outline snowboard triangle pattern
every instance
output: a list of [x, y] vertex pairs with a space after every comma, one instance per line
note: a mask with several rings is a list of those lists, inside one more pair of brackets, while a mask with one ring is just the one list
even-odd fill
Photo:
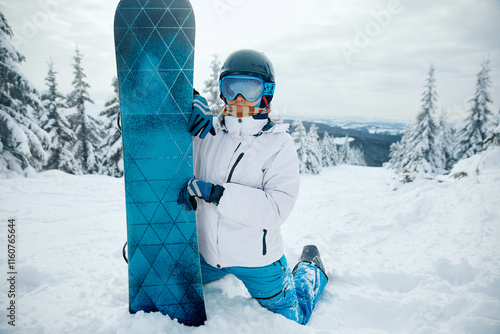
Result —
[[196, 222], [193, 212], [188, 212], [176, 202], [180, 185], [192, 176], [192, 144], [186, 125], [192, 109], [192, 97], [195, 29], [194, 13], [188, 0], [122, 0], [119, 4], [115, 16], [115, 39], [124, 153], [129, 271], [129, 307], [131, 314], [139, 311], [163, 313], [188, 325], [201, 325], [206, 320], [196, 235]]

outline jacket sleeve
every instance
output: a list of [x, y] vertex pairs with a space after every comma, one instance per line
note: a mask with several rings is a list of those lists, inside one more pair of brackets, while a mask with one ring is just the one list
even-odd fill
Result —
[[300, 182], [297, 155], [293, 142], [290, 138], [270, 160], [269, 164], [264, 171], [262, 184], [264, 189], [255, 188], [233, 183], [226, 183], [222, 185], [225, 189], [218, 207], [219, 213], [233, 222], [247, 226], [266, 229], [267, 228], [275, 228], [282, 224], [287, 218], [292, 210], [298, 195]]

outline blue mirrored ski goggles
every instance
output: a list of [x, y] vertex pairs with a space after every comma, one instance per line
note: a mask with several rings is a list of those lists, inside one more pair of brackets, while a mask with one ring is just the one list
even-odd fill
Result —
[[219, 90], [227, 100], [234, 100], [240, 93], [246, 100], [251, 102], [259, 100], [264, 95], [274, 95], [275, 83], [265, 83], [261, 78], [245, 75], [230, 75], [219, 80]]

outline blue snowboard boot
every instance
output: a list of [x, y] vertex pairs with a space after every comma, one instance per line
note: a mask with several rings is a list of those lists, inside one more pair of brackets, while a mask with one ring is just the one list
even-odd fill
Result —
[[297, 271], [300, 264], [304, 262], [312, 264], [319, 268], [328, 280], [325, 269], [320, 257], [319, 251], [315, 245], [307, 245], [305, 246], [304, 246], [302, 254], [299, 262], [294, 268], [292, 272], [292, 273], [295, 277], [296, 271]]

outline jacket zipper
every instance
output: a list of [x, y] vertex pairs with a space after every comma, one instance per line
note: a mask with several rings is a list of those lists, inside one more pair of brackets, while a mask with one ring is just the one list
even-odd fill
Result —
[[265, 256], [267, 253], [267, 248], [266, 239], [267, 233], [267, 229], [263, 229], [263, 255]]
[[[233, 173], [236, 167], [244, 156], [244, 153], [240, 153], [233, 166], [232, 167], [227, 180], [228, 184], [231, 180], [233, 175]], [[263, 251], [262, 253], [264, 257], [267, 253], [267, 242], [266, 244], [267, 229], [263, 229]]]
[[227, 181], [227, 183], [230, 183], [233, 175], [233, 173], [236, 167], [239, 163], [243, 157], [244, 155], [244, 153], [240, 153], [240, 154], [237, 159], [230, 171]]
[[[240, 161], [243, 157], [244, 153], [242, 151], [238, 157], [231, 169], [228, 177], [227, 182], [228, 183], [231, 181], [233, 173], [236, 167]], [[217, 219], [217, 232], [219, 228], [219, 219]], [[241, 143], [240, 143], [236, 149], [235, 152], [240, 147]], [[218, 238], [217, 240], [217, 249], [218, 247]], [[218, 264], [217, 266], [219, 268], [220, 268]], [[218, 236], [218, 231], [217, 234]]]

